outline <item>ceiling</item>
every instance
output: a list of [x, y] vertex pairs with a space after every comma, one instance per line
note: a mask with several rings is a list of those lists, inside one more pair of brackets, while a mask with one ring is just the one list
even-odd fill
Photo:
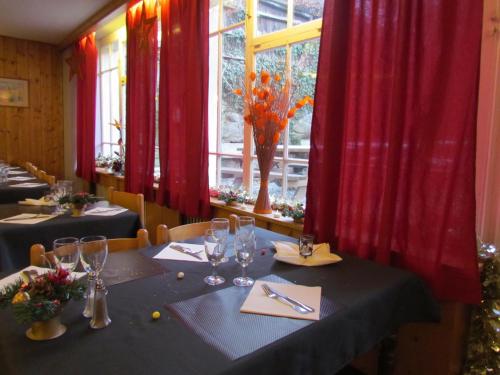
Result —
[[49, 43], [57, 45], [74, 30], [104, 6], [113, 0], [0, 0], [0, 35]]

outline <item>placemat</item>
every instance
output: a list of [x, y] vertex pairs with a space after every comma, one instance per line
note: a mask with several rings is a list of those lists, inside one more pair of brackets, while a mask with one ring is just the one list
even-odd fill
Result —
[[108, 256], [103, 270], [101, 275], [106, 285], [109, 286], [160, 274], [165, 273], [166, 269], [157, 262], [143, 255], [136, 250], [132, 250], [130, 251], [114, 252]]
[[[173, 315], [210, 345], [220, 351], [230, 359], [234, 360], [251, 353], [313, 323], [312, 321], [252, 314], [240, 313], [240, 308], [251, 289], [234, 286], [214, 292], [164, 306]], [[341, 308], [325, 297], [321, 298], [320, 320], [337, 311]], [[260, 279], [271, 282], [286, 283], [290, 282], [276, 275], [269, 275]]]

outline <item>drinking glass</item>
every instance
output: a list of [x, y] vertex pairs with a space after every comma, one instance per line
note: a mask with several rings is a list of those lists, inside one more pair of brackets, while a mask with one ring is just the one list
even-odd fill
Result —
[[214, 229], [207, 229], [205, 232], [204, 241], [205, 251], [208, 259], [212, 266], [212, 274], [204, 278], [204, 282], [210, 285], [218, 285], [224, 283], [225, 279], [217, 274], [217, 266], [221, 261], [224, 256], [225, 252], [225, 247], [221, 245], [216, 233]]
[[[215, 234], [219, 241], [219, 245], [224, 247], [224, 254], [227, 249], [227, 242], [229, 234], [229, 229], [230, 227], [229, 220], [225, 218], [215, 218], [211, 220], [211, 229], [214, 230]], [[221, 262], [227, 262], [228, 259], [225, 255], [221, 260]]]
[[88, 236], [80, 239], [80, 259], [84, 268], [87, 273], [95, 272], [96, 279], [99, 279], [99, 274], [102, 270], [106, 261], [108, 253], [108, 249], [107, 240], [105, 236]]
[[241, 240], [246, 241], [250, 240], [250, 238], [254, 236], [255, 228], [255, 220], [253, 217], [247, 216], [242, 216], [238, 217], [237, 222], [236, 235], [240, 237]]
[[68, 180], [59, 180], [56, 184], [51, 187], [51, 194], [52, 200], [56, 202], [57, 204], [56, 208], [55, 213], [58, 214], [65, 212], [65, 208], [60, 204], [59, 203], [59, 199], [67, 195], [73, 194], [72, 193], [72, 181]]
[[70, 272], [74, 271], [78, 263], [79, 259], [79, 242], [78, 238], [72, 237], [66, 237], [64, 238], [60, 238], [53, 241], [53, 252], [57, 267], [60, 267]]
[[256, 248], [255, 234], [252, 234], [243, 239], [238, 235], [235, 236], [234, 245], [236, 262], [240, 264], [242, 268], [242, 276], [233, 279], [233, 283], [237, 286], [246, 287], [254, 285], [254, 280], [246, 275], [246, 271], [248, 266], [253, 260], [254, 255]]
[[307, 234], [303, 234], [299, 236], [299, 251], [300, 255], [306, 258], [312, 255], [313, 251], [314, 237], [315, 236]]

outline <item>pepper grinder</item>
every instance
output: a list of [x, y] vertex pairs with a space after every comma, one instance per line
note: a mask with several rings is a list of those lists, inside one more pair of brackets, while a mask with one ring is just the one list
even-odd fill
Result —
[[107, 291], [104, 284], [102, 279], [98, 279], [96, 283], [95, 293], [94, 298], [94, 308], [92, 318], [90, 322], [90, 327], [95, 329], [99, 329], [104, 328], [111, 323], [111, 319], [109, 318], [106, 299]]
[[96, 276], [95, 272], [89, 272], [88, 275], [88, 279], [86, 295], [86, 302], [85, 307], [83, 312], [83, 316], [87, 318], [92, 318], [93, 314], [94, 304], [95, 291], [96, 285]]

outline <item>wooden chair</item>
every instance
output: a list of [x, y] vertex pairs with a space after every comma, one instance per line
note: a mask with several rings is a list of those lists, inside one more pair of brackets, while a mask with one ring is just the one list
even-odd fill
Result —
[[30, 173], [34, 172], [33, 171], [33, 164], [30, 162], [25, 162], [24, 164], [24, 168]]
[[45, 179], [45, 183], [46, 181], [50, 186], [55, 185], [56, 181], [56, 180], [55, 176], [51, 175], [46, 175], [44, 181]]
[[[113, 252], [124, 251], [128, 250], [139, 249], [150, 245], [148, 231], [145, 229], [139, 229], [135, 238], [124, 238], [108, 239], [108, 251]], [[45, 247], [40, 244], [33, 244], [30, 249], [30, 264], [36, 266], [48, 266], [47, 261], [55, 265], [53, 251], [46, 252]]]
[[135, 194], [126, 192], [116, 191], [114, 187], [108, 187], [108, 200], [111, 204], [115, 204], [126, 208], [139, 214], [142, 227], [146, 226], [145, 225], [144, 214], [144, 198], [143, 194]]
[[161, 244], [173, 241], [181, 241], [189, 239], [195, 237], [199, 237], [204, 235], [206, 229], [210, 229], [212, 223], [208, 222], [201, 222], [199, 223], [195, 223], [178, 226], [170, 229], [164, 224], [158, 225], [157, 230], [157, 244]]
[[47, 173], [45, 171], [38, 169], [36, 176], [37, 178], [41, 180], [45, 180], [47, 175]]

